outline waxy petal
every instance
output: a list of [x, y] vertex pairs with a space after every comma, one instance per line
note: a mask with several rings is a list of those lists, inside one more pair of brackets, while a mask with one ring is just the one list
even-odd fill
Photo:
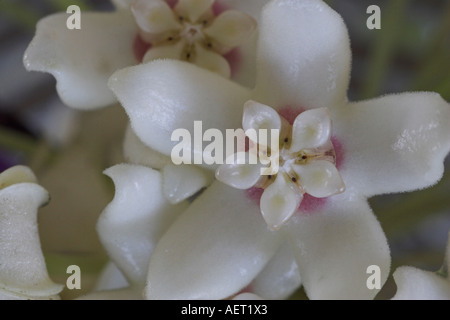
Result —
[[450, 280], [431, 272], [425, 271], [411, 267], [400, 267], [394, 272], [393, 276], [397, 286], [397, 291], [392, 300], [450, 300]]
[[228, 10], [218, 16], [210, 26], [204, 30], [204, 33], [212, 39], [212, 41], [216, 42], [221, 46], [229, 48], [233, 48], [245, 42], [249, 38], [256, 28], [256, 21], [250, 16], [242, 12], [234, 10]]
[[137, 165], [147, 166], [154, 169], [162, 169], [166, 165], [172, 163], [171, 158], [160, 153], [150, 148], [143, 143], [136, 135], [129, 124], [126, 129], [125, 137], [123, 147], [123, 152], [126, 162], [133, 164], [139, 164]]
[[210, 172], [193, 165], [181, 165], [177, 166], [172, 164], [169, 164], [164, 167], [162, 172], [163, 176], [163, 191], [167, 199], [173, 204], [179, 203], [194, 195], [213, 181], [213, 176]]
[[82, 13], [82, 28], [78, 30], [70, 30], [66, 28], [67, 13], [50, 15], [38, 22], [36, 34], [25, 53], [24, 62], [26, 69], [30, 71], [39, 71], [51, 73], [57, 79], [57, 90], [62, 100], [69, 106], [80, 109], [89, 109], [101, 107], [114, 103], [116, 99], [107, 85], [108, 78], [117, 70], [137, 63], [132, 49], [134, 40], [137, 33], [137, 28], [132, 16], [123, 9], [115, 13]]
[[198, 22], [199, 18], [203, 16], [204, 14], [208, 13], [212, 6], [215, 0], [179, 0], [174, 9], [181, 17], [187, 18], [193, 23]]
[[177, 61], [155, 61], [147, 64], [121, 70], [114, 74], [110, 81], [110, 86], [124, 107], [130, 119], [133, 129], [139, 138], [149, 147], [165, 155], [170, 155], [172, 150], [179, 142], [171, 140], [173, 132], [178, 129], [187, 129], [194, 139], [194, 121], [202, 121], [203, 132], [211, 128], [220, 129], [224, 135], [227, 128], [239, 128], [242, 120], [242, 109], [245, 101], [249, 100], [250, 92], [246, 89], [234, 83], [212, 73], [185, 62]]
[[346, 192], [342, 195], [338, 195], [328, 198], [324, 205], [307, 215], [297, 215], [292, 218], [286, 229], [287, 235], [291, 240], [297, 260], [303, 285], [307, 294], [310, 299], [373, 299], [379, 290], [375, 289], [371, 290], [367, 287], [367, 282], [372, 273], [366, 272], [370, 266], [378, 266], [380, 270], [381, 287], [389, 276], [390, 262], [390, 253], [386, 238], [379, 223], [373, 214], [366, 201]]
[[220, 166], [216, 171], [216, 179], [228, 185], [238, 189], [248, 189], [254, 186], [258, 181], [261, 177], [261, 164], [250, 164], [248, 160], [249, 158], [248, 153], [242, 152], [236, 154], [229, 157], [236, 163], [231, 163], [228, 158], [226, 163]]
[[177, 60], [181, 58], [184, 48], [185, 43], [182, 41], [177, 42], [177, 43], [169, 45], [165, 45], [155, 46], [149, 49], [144, 56], [143, 63], [145, 63], [157, 59], [173, 59]]
[[[271, 130], [276, 130], [281, 131], [282, 123], [280, 117], [276, 111], [272, 108], [263, 104], [250, 100], [245, 103], [242, 124], [244, 131], [251, 130], [255, 130], [257, 134], [255, 141], [254, 136], [248, 135], [249, 139], [258, 144], [263, 145], [270, 145]], [[267, 136], [267, 141], [262, 140], [258, 141], [259, 134], [259, 130], [266, 130]]]
[[20, 183], [37, 183], [37, 178], [29, 167], [19, 165], [10, 168], [4, 171], [0, 175], [0, 190], [12, 185]]
[[385, 96], [376, 99], [349, 104], [336, 112], [333, 118], [333, 132], [342, 145], [342, 164], [339, 170], [347, 189], [351, 188], [368, 197], [379, 194], [410, 191], [427, 187], [434, 184], [441, 178], [444, 169], [443, 161], [450, 150], [450, 104], [445, 101], [437, 93], [405, 93]]
[[55, 283], [49, 278], [38, 234], [37, 213], [38, 208], [47, 203], [49, 199], [48, 193], [40, 186], [34, 183], [25, 182], [12, 185], [0, 190], [0, 255], [1, 259], [0, 268], [0, 290], [8, 292], [12, 295], [25, 296], [32, 298], [48, 298], [58, 294], [62, 290], [63, 286]]
[[297, 263], [293, 254], [291, 246], [287, 242], [282, 245], [274, 256], [255, 280], [251, 283], [250, 288], [251, 292], [267, 300], [280, 300], [289, 298], [301, 285], [301, 281]]
[[292, 131], [292, 143], [290, 148], [291, 152], [296, 152], [304, 149], [321, 147], [329, 141], [331, 137], [331, 118], [327, 108], [316, 109], [308, 110], [300, 114], [294, 121]]
[[145, 283], [149, 259], [158, 240], [178, 215], [178, 213], [186, 208], [186, 203], [174, 206], [169, 203], [164, 196], [162, 188], [162, 178], [160, 173], [149, 168], [135, 165], [121, 164], [108, 169], [104, 172], [114, 180], [116, 191], [114, 198], [101, 214], [98, 221], [97, 228], [101, 241], [112, 260], [123, 273], [131, 284], [142, 288]]
[[351, 54], [347, 29], [340, 15], [331, 9], [325, 2], [317, 0], [306, 0], [300, 1], [282, 0], [271, 2], [264, 8], [260, 24], [260, 38], [258, 50], [258, 70], [255, 99], [277, 109], [288, 106], [306, 109], [326, 107], [331, 108], [346, 101], [346, 94], [349, 82]]
[[303, 198], [302, 194], [296, 185], [289, 181], [287, 177], [282, 173], [277, 175], [275, 181], [270, 186], [265, 189], [260, 200], [261, 212], [266, 222], [271, 229], [276, 230], [278, 229], [290, 219], [297, 210]]
[[345, 186], [341, 177], [335, 165], [328, 161], [324, 160], [318, 160], [316, 161], [312, 161], [305, 165], [294, 165], [293, 168], [299, 177], [300, 183], [306, 192], [316, 198], [322, 198], [341, 193], [345, 191]]
[[137, 0], [131, 5], [131, 10], [140, 28], [144, 31], [151, 34], [157, 34], [164, 33], [169, 31], [181, 29], [181, 25], [176, 18], [172, 10], [166, 2], [162, 0]]
[[216, 181], [199, 197], [190, 206], [170, 228], [158, 243], [150, 262], [146, 292], [146, 299], [223, 299], [231, 296], [248, 285], [263, 268], [275, 253], [281, 242], [280, 234], [270, 231], [261, 217], [259, 207], [240, 190], [234, 189]]
[[196, 44], [195, 48], [195, 64], [205, 69], [218, 74], [226, 78], [230, 78], [231, 72], [230, 66], [227, 60], [222, 56], [210, 50], [205, 49], [202, 45]]

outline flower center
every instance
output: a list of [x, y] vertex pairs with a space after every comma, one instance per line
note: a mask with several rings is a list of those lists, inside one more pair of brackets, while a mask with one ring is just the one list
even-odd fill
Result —
[[[280, 136], [279, 149], [278, 155], [272, 155], [277, 157], [279, 165], [279, 172], [273, 175], [262, 176], [255, 187], [259, 187], [264, 189], [270, 186], [275, 180], [280, 173], [288, 180], [296, 184], [299, 190], [302, 194], [306, 193], [304, 188], [301, 183], [303, 181], [295, 169], [296, 166], [305, 166], [310, 164], [314, 164], [315, 161], [327, 161], [336, 166], [336, 154], [333, 143], [329, 140], [325, 145], [315, 148], [305, 148], [298, 151], [291, 151], [291, 144], [293, 140], [292, 129], [285, 118], [281, 116], [283, 126], [289, 126], [289, 128], [282, 129], [282, 132], [290, 132], [282, 136]], [[309, 134], [314, 134], [315, 128], [310, 126], [309, 130]], [[320, 179], [321, 175], [317, 173], [317, 178]], [[261, 147], [258, 144], [258, 151]]]
[[231, 67], [225, 56], [246, 41], [252, 34], [257, 25], [253, 18], [242, 12], [234, 10], [226, 10], [222, 12], [214, 10], [214, 0], [179, 0], [172, 8], [164, 1], [135, 0], [131, 8], [132, 12], [139, 27], [139, 36], [145, 42], [149, 44], [148, 49], [141, 62], [164, 58], [185, 60], [222, 75], [228, 79], [231, 75]]
[[[260, 207], [262, 215], [270, 228], [276, 230], [286, 223], [299, 208], [306, 193], [315, 198], [325, 198], [345, 191], [345, 186], [336, 166], [336, 154], [334, 146], [331, 140], [331, 117], [327, 108], [314, 109], [305, 111], [296, 117], [292, 124], [270, 107], [254, 101], [249, 101], [244, 105], [243, 128], [253, 144], [247, 153], [254, 158], [255, 152], [260, 161], [259, 165], [236, 163], [222, 165], [216, 172], [216, 178], [221, 181], [236, 188], [243, 189], [257, 188], [264, 189], [260, 201]], [[277, 140], [259, 139], [251, 130], [258, 131], [262, 129], [269, 129], [271, 138]]]
[[185, 39], [188, 44], [192, 45], [199, 41], [204, 41], [205, 37], [203, 33], [203, 24], [193, 24], [189, 22], [185, 22], [182, 30], [180, 34], [180, 37]]

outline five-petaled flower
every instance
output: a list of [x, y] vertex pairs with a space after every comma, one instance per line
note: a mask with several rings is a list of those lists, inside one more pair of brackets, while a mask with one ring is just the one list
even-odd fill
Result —
[[254, 82], [255, 66], [255, 47], [257, 35], [256, 28], [261, 9], [268, 0], [246, 1], [224, 0], [113, 0], [117, 8], [116, 12], [106, 13], [83, 12], [81, 30], [70, 30], [65, 27], [68, 14], [58, 13], [47, 17], [39, 21], [35, 37], [25, 52], [24, 63], [28, 70], [51, 73], [57, 79], [57, 90], [61, 98], [67, 105], [79, 109], [91, 109], [107, 106], [117, 101], [107, 85], [108, 78], [117, 70], [154, 59], [166, 58], [186, 60], [248, 86], [252, 86]]
[[[242, 127], [243, 105], [251, 100], [277, 110], [268, 112], [268, 122], [278, 122], [276, 112], [294, 126], [291, 143], [298, 144], [298, 148], [285, 148], [310, 157], [324, 140], [332, 160], [317, 160], [311, 171], [306, 164], [293, 170], [307, 193], [288, 221], [284, 219], [299, 202], [300, 192], [291, 192], [292, 185], [283, 180], [266, 199], [261, 198], [261, 189], [253, 188], [243, 191], [215, 180], [175, 221], [157, 244], [148, 264], [146, 298], [219, 299], [228, 297], [247, 286], [287, 240], [294, 253], [308, 298], [373, 298], [379, 291], [367, 289], [367, 266], [376, 265], [380, 267], [383, 284], [387, 280], [390, 267], [390, 250], [385, 236], [366, 199], [377, 194], [410, 191], [430, 186], [439, 180], [443, 172], [443, 160], [450, 149], [450, 105], [437, 94], [426, 92], [389, 95], [367, 101], [351, 102], [347, 100], [351, 56], [347, 31], [341, 17], [320, 0], [273, 0], [264, 8], [260, 24], [256, 86], [250, 90], [215, 74], [182, 61], [158, 61], [118, 71], [111, 77], [109, 84], [130, 117], [133, 130], [147, 146], [169, 156], [174, 145], [170, 135], [178, 128], [192, 129], [195, 121], [202, 120], [204, 128], [233, 129]], [[279, 231], [271, 230], [261, 217], [260, 208], [269, 208], [270, 221], [285, 222]], [[330, 134], [321, 133], [320, 127], [328, 127], [326, 116], [310, 116], [313, 111], [328, 114], [333, 124]], [[306, 143], [309, 133], [312, 140], [321, 141], [314, 145]], [[283, 216], [278, 221], [274, 214], [279, 207]], [[171, 180], [163, 171], [163, 182], [170, 185]], [[296, 127], [296, 119], [302, 123], [300, 131]], [[224, 172], [220, 180], [230, 181]], [[213, 171], [217, 166], [202, 166]], [[290, 172], [290, 166], [283, 173]]]

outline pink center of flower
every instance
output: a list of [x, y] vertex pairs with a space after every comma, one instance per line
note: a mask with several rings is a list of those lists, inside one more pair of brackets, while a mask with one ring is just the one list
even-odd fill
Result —
[[[326, 202], [328, 198], [318, 198], [314, 197], [309, 194], [305, 193], [298, 209], [298, 212], [302, 214], [311, 214], [315, 212], [323, 206]], [[301, 107], [296, 107], [286, 106], [279, 109], [278, 113], [287, 120], [290, 125], [294, 125], [293, 124], [298, 115], [307, 110]], [[340, 169], [343, 163], [344, 159], [344, 149], [342, 144], [336, 136], [332, 136], [331, 141], [333, 145], [336, 156], [335, 160], [336, 162], [336, 168]], [[260, 206], [260, 202], [264, 189], [262, 188], [254, 187], [246, 190], [245, 191], [246, 196], [253, 201], [255, 205]]]

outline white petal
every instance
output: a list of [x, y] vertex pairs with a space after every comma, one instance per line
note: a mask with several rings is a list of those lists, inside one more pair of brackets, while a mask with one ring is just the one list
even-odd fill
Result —
[[272, 108], [263, 104], [250, 100], [245, 103], [242, 124], [244, 131], [251, 130], [256, 130], [257, 136], [255, 137], [259, 137], [259, 130], [267, 130], [267, 141], [262, 140], [260, 141], [252, 139], [251, 135], [247, 136], [255, 143], [263, 145], [270, 144], [270, 138], [272, 130], [281, 130], [281, 119], [277, 112]]
[[450, 105], [437, 94], [433, 93], [406, 93], [404, 94], [390, 95], [372, 100], [351, 104], [339, 111], [333, 118], [333, 130], [337, 139], [342, 143], [342, 150], [336, 152], [342, 152], [343, 163], [340, 169], [340, 173], [347, 187], [353, 188], [368, 197], [379, 194], [408, 191], [424, 188], [434, 184], [441, 178], [444, 169], [443, 161], [450, 150]]
[[124, 157], [128, 163], [136, 164], [150, 167], [154, 169], [161, 169], [167, 164], [172, 163], [171, 158], [151, 149], [144, 144], [136, 135], [129, 125], [128, 125], [126, 130], [124, 143], [123, 148]]
[[39, 238], [37, 219], [37, 211], [39, 207], [47, 203], [49, 199], [49, 195], [43, 188], [36, 184], [27, 182], [12, 185], [4, 189], [0, 190], [0, 255], [1, 259], [0, 270], [0, 290], [10, 291], [16, 294], [37, 297], [49, 297], [57, 294], [62, 290], [63, 286], [52, 282], [48, 274]]
[[216, 6], [215, 8], [219, 14], [227, 10], [236, 10], [244, 12], [253, 17], [254, 19], [259, 20], [261, 12], [263, 8], [270, 0], [247, 1], [237, 0], [216, 0], [215, 4]]
[[319, 108], [305, 111], [298, 116], [293, 123], [292, 136], [292, 143], [290, 149], [293, 153], [308, 148], [316, 148], [322, 146], [328, 142], [331, 136], [331, 121], [330, 114], [327, 108]]
[[171, 45], [167, 45], [155, 46], [149, 49], [146, 53], [143, 59], [144, 64], [145, 63], [156, 59], [175, 59], [177, 60], [181, 58], [184, 47], [184, 42], [180, 41], [175, 44]]
[[195, 59], [195, 64], [205, 69], [218, 74], [226, 78], [230, 78], [231, 72], [230, 66], [227, 60], [222, 56], [210, 50], [205, 49], [202, 45], [196, 44], [195, 48], [196, 52]]
[[8, 169], [4, 171], [0, 174], [0, 189], [3, 189], [7, 187], [15, 184], [28, 182], [33, 183], [37, 183], [37, 179], [32, 170], [28, 167], [20, 165], [18, 165]]
[[46, 17], [38, 22], [36, 34], [25, 53], [24, 58], [24, 63], [27, 70], [47, 72], [52, 74], [57, 80], [57, 90], [63, 102], [72, 107], [82, 109], [89, 109], [101, 107], [114, 103], [116, 99], [107, 85], [108, 78], [117, 70], [137, 63], [133, 51], [133, 42], [137, 33], [137, 29], [132, 16], [124, 10], [114, 13], [82, 13], [82, 28], [78, 30], [69, 30], [66, 26], [67, 14], [57, 14]]
[[215, 0], [179, 0], [174, 9], [178, 14], [190, 20], [190, 22], [194, 23], [198, 21], [198, 19], [209, 11]]
[[395, 295], [392, 299], [395, 300], [450, 300], [450, 281], [447, 279], [432, 272], [423, 271], [412, 267], [400, 267], [394, 272], [393, 276], [397, 286], [397, 291]]
[[177, 20], [172, 10], [166, 2], [161, 0], [137, 0], [132, 4], [131, 9], [137, 23], [142, 30], [151, 34], [157, 34], [180, 29], [182, 26]]
[[271, 229], [276, 230], [278, 229], [289, 220], [298, 209], [303, 197], [299, 189], [292, 182], [288, 181], [284, 174], [280, 172], [277, 176], [275, 180], [269, 187], [265, 189], [260, 200], [261, 212], [266, 222]]
[[141, 300], [143, 299], [142, 295], [138, 291], [131, 288], [126, 288], [124, 289], [108, 290], [90, 293], [79, 297], [74, 300]]
[[197, 166], [193, 165], [182, 165], [178, 166], [171, 164], [169, 164], [164, 167], [162, 172], [163, 176], [163, 191], [168, 200], [173, 204], [176, 204], [181, 202], [192, 196], [198, 192], [203, 188], [208, 186], [213, 180], [213, 175]]
[[339, 173], [334, 164], [325, 160], [318, 160], [316, 161], [312, 161], [305, 165], [294, 165], [293, 168], [298, 175], [300, 180], [299, 182], [307, 193], [317, 198], [322, 198], [341, 193], [345, 191], [345, 186]]
[[131, 284], [142, 288], [145, 284], [148, 262], [156, 243], [168, 227], [174, 220], [180, 211], [186, 208], [186, 203], [175, 206], [171, 205], [164, 197], [162, 189], [162, 179], [160, 173], [149, 168], [133, 165], [121, 164], [108, 169], [104, 172], [113, 179], [116, 187], [116, 192], [113, 200], [105, 209], [99, 218], [97, 229], [101, 240], [111, 259], [123, 273]]
[[310, 299], [373, 299], [380, 290], [374, 289], [368, 289], [367, 282], [372, 273], [367, 273], [368, 267], [375, 265], [380, 267], [380, 281], [381, 287], [388, 277], [390, 266], [390, 253], [386, 238], [379, 223], [373, 214], [366, 200], [360, 200], [355, 196], [347, 193], [327, 198], [326, 202], [308, 215], [296, 215], [287, 226], [287, 231], [290, 237], [297, 260], [303, 285], [307, 294]]
[[296, 260], [293, 254], [292, 249], [288, 243], [284, 243], [256, 279], [250, 284], [250, 290], [255, 294], [268, 300], [283, 300], [288, 298], [300, 287], [301, 283], [300, 276]]
[[[256, 73], [256, 47], [258, 35], [258, 31], [256, 30], [238, 47], [225, 56], [230, 63], [232, 79], [238, 83], [250, 88], [254, 88]], [[233, 9], [241, 11], [249, 15], [254, 19], [258, 21], [263, 7], [269, 0], [248, 1], [236, 0], [216, 0], [213, 7], [216, 14], [219, 14], [227, 10]]]
[[250, 16], [242, 12], [234, 10], [228, 10], [217, 17], [212, 24], [212, 25], [204, 29], [204, 33], [208, 36], [211, 37], [214, 42], [218, 42], [221, 46], [233, 48], [247, 41], [256, 28], [256, 21]]
[[288, 0], [272, 1], [264, 8], [260, 26], [260, 38], [258, 50], [258, 72], [256, 90], [256, 98], [260, 101], [277, 108], [288, 106], [307, 109], [313, 108], [330, 107], [345, 102], [350, 73], [350, 64], [351, 56], [348, 33], [342, 18], [323, 1], [311, 0], [296, 1]]
[[109, 261], [106, 265], [102, 270], [96, 281], [93, 291], [101, 291], [117, 289], [121, 289], [129, 287], [129, 283], [128, 282], [122, 273], [112, 261]]
[[264, 300], [261, 297], [255, 294], [251, 293], [243, 293], [234, 297], [233, 300]]
[[177, 145], [180, 141], [171, 141], [172, 133], [179, 128], [187, 129], [193, 137], [194, 121], [202, 121], [203, 132], [213, 127], [223, 132], [227, 129], [240, 127], [243, 103], [249, 99], [250, 92], [234, 83], [212, 73], [185, 62], [177, 61], [155, 61], [143, 65], [124, 69], [114, 74], [110, 81], [110, 86], [124, 107], [131, 121], [132, 126], [136, 134], [146, 145], [163, 154], [170, 155], [173, 147]]
[[159, 242], [153, 254], [150, 262], [146, 292], [146, 299], [223, 299], [231, 296], [248, 285], [251, 281], [264, 267], [276, 251], [280, 243], [280, 234], [269, 231], [260, 215], [258, 206], [241, 191], [217, 182], [210, 187], [196, 200], [189, 207], [171, 227]]
[[[261, 164], [250, 164], [248, 160], [248, 153], [241, 152], [236, 155], [232, 155], [227, 159], [226, 163], [220, 166], [216, 171], [216, 179], [228, 185], [238, 189], [248, 189], [254, 186], [258, 181], [261, 177]], [[235, 162], [231, 164], [230, 158]], [[243, 160], [245, 161], [239, 161], [239, 159]]]

